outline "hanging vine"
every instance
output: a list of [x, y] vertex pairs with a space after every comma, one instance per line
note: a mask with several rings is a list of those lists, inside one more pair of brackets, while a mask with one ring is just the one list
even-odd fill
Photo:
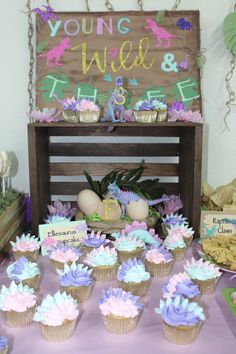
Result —
[[231, 111], [232, 106], [236, 106], [235, 99], [236, 98], [235, 93], [231, 85], [231, 80], [234, 74], [236, 63], [236, 2], [234, 5], [234, 12], [231, 13], [225, 17], [223, 27], [224, 37], [224, 41], [227, 48], [231, 52], [230, 69], [227, 73], [225, 77], [225, 82], [226, 88], [228, 95], [228, 99], [225, 103], [227, 110], [224, 116], [224, 123], [225, 129], [230, 130], [227, 123], [227, 119]]
[[182, 0], [175, 0], [175, 2], [172, 8], [172, 11], [176, 11], [181, 3]]
[[31, 0], [27, 0], [26, 8], [27, 8], [28, 28], [28, 46], [30, 55], [29, 64], [29, 75], [28, 88], [29, 104], [29, 108], [30, 112], [34, 109], [34, 105], [33, 88], [33, 76], [34, 64], [35, 60], [34, 57], [33, 38], [33, 34], [34, 32], [32, 15], [31, 8]]

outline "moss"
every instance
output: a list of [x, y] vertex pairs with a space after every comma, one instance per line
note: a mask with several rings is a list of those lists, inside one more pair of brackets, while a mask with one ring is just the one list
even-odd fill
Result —
[[20, 193], [14, 190], [10, 189], [8, 189], [5, 193], [4, 197], [2, 193], [0, 193], [0, 215], [23, 193]]

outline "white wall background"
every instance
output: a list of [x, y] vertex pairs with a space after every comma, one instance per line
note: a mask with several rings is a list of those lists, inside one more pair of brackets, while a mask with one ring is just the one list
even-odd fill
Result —
[[[223, 118], [226, 110], [225, 103], [227, 96], [224, 81], [225, 75], [229, 68], [230, 55], [223, 44], [222, 25], [224, 17], [233, 10], [234, 0], [182, 0], [179, 10], [200, 10], [201, 28], [201, 46], [206, 49], [206, 55], [207, 61], [204, 68], [202, 80], [204, 120], [205, 119], [203, 153], [203, 181], [207, 180], [214, 187], [228, 182], [236, 176], [236, 108], [233, 109], [228, 119], [230, 131], [223, 132]], [[28, 110], [28, 97], [27, 93], [29, 56], [27, 44], [27, 16], [21, 11], [25, 10], [26, 0], [0, 0], [0, 73], [1, 84], [0, 99], [0, 150], [14, 151], [18, 160], [19, 168], [17, 173], [12, 182], [13, 186], [22, 191], [29, 192], [27, 129], [28, 118], [25, 114]], [[51, 4], [57, 11], [86, 11], [85, 0], [51, 0]], [[171, 9], [175, 0], [144, 0], [144, 10], [150, 10]], [[137, 0], [111, 0], [115, 10], [138, 10]], [[106, 11], [105, 0], [89, 0], [91, 11]], [[32, 0], [32, 6], [39, 6], [43, 1]], [[232, 83], [236, 92], [236, 71]]]

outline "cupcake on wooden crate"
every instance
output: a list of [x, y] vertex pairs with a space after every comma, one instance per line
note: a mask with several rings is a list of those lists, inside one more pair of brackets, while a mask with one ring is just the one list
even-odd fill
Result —
[[8, 350], [8, 338], [4, 336], [0, 336], [0, 354], [7, 354]]
[[99, 307], [103, 317], [103, 321], [106, 329], [110, 332], [117, 334], [126, 334], [132, 332], [136, 327], [142, 312], [143, 304], [139, 302], [139, 297], [134, 295], [130, 292], [123, 291], [121, 288], [111, 288], [106, 290], [102, 290], [103, 297], [98, 300]]
[[164, 217], [162, 217], [162, 228], [163, 234], [165, 237], [168, 236], [168, 233], [172, 226], [173, 227], [174, 227], [178, 225], [188, 225], [187, 218], [182, 215], [183, 214], [173, 213], [169, 213], [171, 214], [166, 214], [166, 216]]
[[145, 267], [143, 262], [139, 259], [134, 258], [136, 259], [130, 259], [126, 262], [122, 263], [119, 267], [117, 275], [118, 284], [123, 290], [127, 291], [131, 291], [133, 295], [140, 296], [145, 296], [147, 292], [148, 288], [150, 284], [150, 273], [145, 270]]
[[87, 264], [92, 267], [93, 271], [93, 278], [98, 281], [107, 282], [112, 280], [115, 279], [115, 278], [119, 264], [118, 261], [117, 253], [115, 249], [116, 248], [109, 248], [108, 246], [104, 247], [103, 245], [98, 248], [94, 250], [87, 254], [87, 256], [85, 260], [86, 264]]
[[55, 246], [52, 246], [50, 251], [49, 252], [49, 257], [51, 262], [52, 268], [54, 273], [57, 274], [57, 269], [64, 269], [64, 266], [66, 262], [69, 266], [70, 265], [74, 262], [78, 262], [80, 257], [83, 255], [82, 251], [78, 248], [73, 247], [69, 245], [64, 245], [59, 241], [58, 241]]
[[185, 297], [183, 298], [187, 298], [190, 300], [195, 300], [199, 298], [200, 294], [199, 288], [198, 285], [194, 284], [186, 272], [179, 273], [175, 274], [171, 277], [165, 282], [164, 283], [162, 287], [163, 297], [166, 298], [170, 297], [174, 298], [178, 296]]
[[143, 249], [145, 246], [144, 242], [142, 240], [138, 239], [134, 236], [130, 235], [131, 236], [124, 236], [126, 235], [119, 237], [114, 243], [115, 248], [118, 254], [118, 258], [120, 263], [128, 261], [130, 259], [137, 258], [141, 257]]
[[187, 299], [178, 296], [174, 298], [169, 297], [165, 300], [160, 300], [160, 307], [155, 309], [156, 313], [161, 315], [162, 319], [162, 325], [165, 337], [167, 338], [167, 340], [175, 344], [187, 344], [191, 343], [196, 339], [199, 334], [202, 324], [205, 319], [205, 316], [202, 308], [195, 302], [191, 302]]
[[184, 266], [185, 272], [187, 273], [194, 283], [198, 285], [201, 293], [203, 295], [210, 294], [214, 292], [218, 283], [219, 280], [222, 274], [220, 271], [219, 267], [208, 261], [204, 261], [203, 259], [195, 260], [193, 257], [190, 261], [186, 261], [186, 262]]
[[95, 123], [99, 121], [100, 110], [99, 106], [92, 101], [87, 99], [81, 99], [76, 106], [76, 108], [79, 113], [79, 122], [82, 123]]
[[59, 277], [60, 288], [61, 292], [65, 292], [70, 295], [79, 302], [82, 302], [88, 299], [91, 293], [92, 286], [93, 282], [92, 273], [93, 270], [82, 264], [76, 264], [74, 261], [71, 265], [65, 264], [63, 270], [57, 270]]
[[64, 99], [62, 100], [57, 99], [60, 102], [64, 120], [69, 122], [76, 123], [79, 121], [79, 113], [77, 109], [77, 106], [79, 102], [79, 100], [75, 99], [74, 95], [73, 97]]
[[22, 282], [23, 285], [27, 285], [31, 288], [33, 288], [36, 292], [39, 288], [40, 278], [40, 270], [37, 264], [35, 263], [30, 262], [27, 258], [23, 257], [21, 257], [16, 261], [8, 266], [7, 269], [7, 274], [9, 278], [13, 281], [13, 280], [17, 283], [18, 283]]
[[185, 255], [187, 247], [185, 242], [184, 242], [182, 234], [177, 230], [173, 229], [171, 229], [168, 235], [164, 241], [163, 244], [172, 254], [175, 261], [179, 261], [183, 259]]
[[15, 260], [19, 259], [21, 257], [25, 257], [33, 262], [38, 260], [36, 259], [38, 259], [41, 242], [36, 236], [32, 236], [28, 233], [29, 234], [22, 234], [19, 238], [19, 236], [16, 237], [16, 241], [15, 242], [11, 241], [10, 242], [12, 246], [12, 249]]
[[170, 272], [172, 268], [173, 264], [173, 257], [171, 253], [164, 246], [161, 246], [157, 247], [153, 247], [149, 250], [146, 252], [145, 259], [145, 266], [149, 273], [154, 277], [163, 277], [167, 276]]
[[106, 239], [106, 234], [102, 234], [100, 230], [96, 233], [95, 231], [90, 231], [92, 232], [88, 234], [83, 238], [80, 246], [82, 251], [85, 253], [88, 253], [92, 251], [93, 249], [98, 248], [103, 245], [104, 246], [110, 241]]
[[156, 122], [157, 112], [154, 108], [153, 102], [151, 100], [145, 99], [147, 100], [140, 100], [135, 104], [134, 109], [134, 113], [135, 119], [137, 122], [144, 123], [154, 123]]
[[23, 327], [27, 326], [32, 322], [36, 306], [37, 298], [34, 292], [34, 289], [20, 283], [17, 285], [13, 280], [8, 288], [3, 285], [0, 292], [0, 309], [3, 318], [6, 325], [10, 327]]
[[156, 99], [152, 101], [154, 108], [157, 112], [157, 122], [162, 122], [167, 120], [167, 110], [168, 108], [166, 103], [160, 100]]
[[67, 295], [66, 292], [60, 293], [59, 291], [52, 296], [48, 294], [42, 302], [40, 306], [37, 307], [34, 317], [34, 321], [40, 323], [40, 326], [42, 337], [48, 341], [55, 342], [61, 342], [66, 340], [70, 338], [73, 334], [75, 329], [76, 323], [79, 313], [77, 301], [72, 298], [71, 295]]

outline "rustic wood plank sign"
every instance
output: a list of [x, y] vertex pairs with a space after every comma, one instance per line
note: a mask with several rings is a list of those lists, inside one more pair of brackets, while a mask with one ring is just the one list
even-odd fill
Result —
[[108, 98], [115, 86], [117, 77], [121, 76], [124, 81], [124, 86], [128, 93], [128, 99], [126, 99], [126, 109], [132, 108], [138, 99], [159, 99], [171, 103], [175, 101], [181, 101], [185, 106], [194, 110], [201, 110], [200, 73], [196, 62], [200, 55], [199, 16], [199, 11], [178, 11], [172, 12], [166, 11], [162, 20], [158, 19], [156, 11], [148, 12], [131, 12], [71, 13], [56, 13], [56, 18], [49, 20], [45, 25], [37, 15], [36, 98], [38, 107], [53, 106], [59, 105], [58, 100], [69, 97], [84, 98], [89, 98], [101, 104]]

